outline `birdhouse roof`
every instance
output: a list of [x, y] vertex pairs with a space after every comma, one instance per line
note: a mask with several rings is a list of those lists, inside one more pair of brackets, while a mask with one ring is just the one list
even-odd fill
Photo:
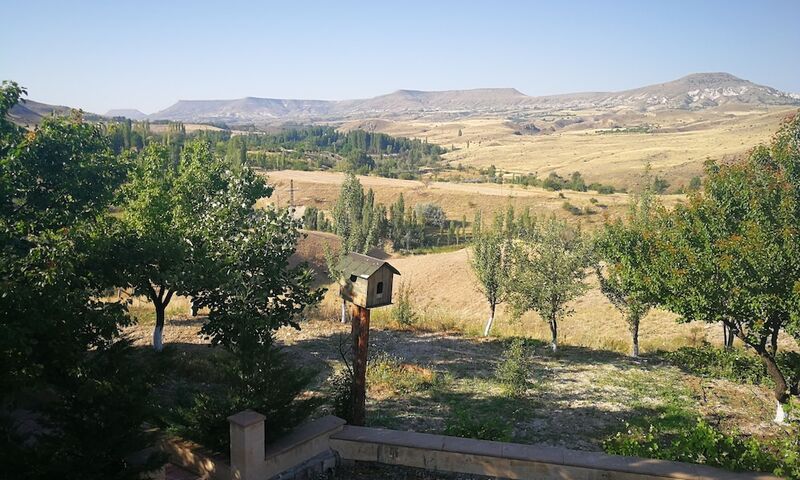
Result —
[[356, 253], [349, 253], [343, 260], [340, 267], [342, 272], [346, 275], [355, 275], [364, 278], [368, 278], [380, 269], [385, 266], [395, 274], [400, 275], [400, 273], [397, 269], [387, 262], [373, 257]]

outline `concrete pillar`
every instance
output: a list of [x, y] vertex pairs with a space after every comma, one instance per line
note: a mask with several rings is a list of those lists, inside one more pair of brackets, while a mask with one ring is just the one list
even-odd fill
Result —
[[263, 480], [265, 472], [265, 416], [252, 410], [246, 410], [228, 417], [230, 428], [230, 444], [231, 480]]

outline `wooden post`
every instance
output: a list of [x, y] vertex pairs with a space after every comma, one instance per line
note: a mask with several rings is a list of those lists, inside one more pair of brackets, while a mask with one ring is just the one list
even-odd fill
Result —
[[354, 358], [353, 362], [354, 378], [352, 387], [353, 389], [353, 416], [352, 425], [365, 426], [366, 369], [367, 365], [369, 334], [370, 310], [353, 304], [352, 325], [352, 334], [354, 345]]

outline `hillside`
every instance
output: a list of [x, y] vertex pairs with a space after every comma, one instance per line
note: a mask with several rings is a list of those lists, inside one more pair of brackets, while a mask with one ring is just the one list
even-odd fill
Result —
[[136, 109], [113, 109], [106, 112], [104, 116], [113, 118], [116, 117], [124, 117], [133, 120], [143, 120], [147, 118], [147, 114], [144, 113]]
[[260, 98], [250, 97], [232, 100], [182, 100], [164, 110], [152, 114], [148, 118], [192, 122], [260, 123], [264, 124], [287, 121], [337, 121], [370, 118], [410, 119], [423, 117], [442, 120], [491, 115], [528, 115], [554, 110], [592, 109], [609, 112], [627, 111], [644, 112], [673, 109], [684, 110], [695, 110], [734, 105], [755, 107], [800, 105], [800, 96], [786, 93], [739, 78], [727, 73], [697, 73], [669, 82], [618, 92], [597, 92], [542, 96], [528, 96], [512, 88], [490, 88], [466, 90], [433, 91], [401, 90], [374, 98], [336, 101]]

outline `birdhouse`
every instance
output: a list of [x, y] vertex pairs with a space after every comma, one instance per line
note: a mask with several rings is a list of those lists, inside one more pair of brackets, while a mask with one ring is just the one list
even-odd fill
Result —
[[376, 258], [356, 253], [350, 253], [343, 260], [340, 266], [343, 277], [340, 283], [340, 294], [343, 299], [355, 305], [366, 308], [374, 308], [391, 304], [393, 275], [401, 275], [399, 271], [387, 262]]

